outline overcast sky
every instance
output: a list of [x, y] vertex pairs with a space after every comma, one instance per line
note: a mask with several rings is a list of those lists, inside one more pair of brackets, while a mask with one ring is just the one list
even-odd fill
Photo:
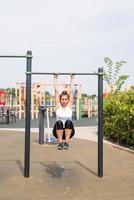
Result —
[[[128, 63], [123, 67], [122, 74], [127, 74], [130, 76], [126, 83], [126, 86], [134, 84], [134, 78], [134, 0], [73, 0], [4, 0], [0, 0], [0, 54], [25, 55], [27, 50], [31, 50], [33, 54], [33, 71], [56, 72], [90, 72], [97, 71], [99, 67], [104, 67], [103, 57], [109, 56], [113, 61], [125, 60]], [[1, 76], [0, 87], [15, 86], [15, 82], [25, 82], [25, 59], [19, 60], [0, 59], [0, 72]], [[97, 86], [97, 78], [93, 77], [76, 77], [76, 83], [81, 83], [84, 91], [95, 94]], [[33, 82], [47, 80], [52, 82], [52, 78], [39, 77], [33, 78]], [[69, 81], [68, 77], [63, 77], [68, 80], [59, 79], [59, 81]]]

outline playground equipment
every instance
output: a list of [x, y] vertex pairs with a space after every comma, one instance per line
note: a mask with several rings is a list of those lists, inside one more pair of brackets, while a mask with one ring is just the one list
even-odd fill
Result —
[[9, 120], [10, 114], [9, 108], [8, 110], [6, 107], [3, 106], [0, 106], [0, 123], [4, 124], [6, 124], [4, 123], [9, 124]]
[[[98, 69], [98, 73], [75, 73], [75, 75], [97, 75], [98, 77], [98, 175], [99, 177], [103, 177], [103, 117], [102, 119], [103, 115], [103, 70], [104, 69], [100, 68]], [[26, 78], [27, 84], [26, 107], [26, 125], [27, 123], [26, 130], [26, 134], [30, 135], [30, 112], [31, 94], [31, 76], [34, 75], [53, 75], [53, 73], [37, 72], [32, 72], [32, 67], [31, 62], [32, 58], [29, 58], [29, 62], [27, 63], [27, 67]], [[25, 177], [29, 177], [29, 166], [26, 161], [25, 164]], [[27, 157], [25, 158], [29, 158], [29, 152], [30, 148], [28, 145], [27, 148], [25, 150], [27, 153]], [[70, 75], [70, 73], [57, 73], [60, 75]], [[32, 52], [29, 53], [32, 55]]]
[[5, 106], [10, 108], [11, 109], [14, 107], [15, 103], [15, 93], [14, 95], [15, 89], [13, 88], [9, 88], [7, 89], [1, 89], [0, 92], [0, 106]]
[[[31, 117], [32, 119], [36, 118], [37, 120], [38, 116], [38, 109], [39, 105], [40, 105], [44, 104], [45, 98], [45, 85], [40, 83], [33, 83], [31, 86]], [[26, 84], [24, 83], [17, 83], [16, 86], [15, 95], [16, 93], [16, 106], [15, 104], [16, 110], [16, 115], [17, 115], [19, 119], [25, 118], [25, 110], [26, 94]]]
[[12, 89], [8, 88], [9, 89], [1, 89], [0, 92], [0, 122], [1, 124], [5, 124], [5, 123], [7, 124], [11, 122], [14, 123], [12, 122], [16, 122], [16, 116], [15, 107], [13, 106], [15, 101], [15, 97], [14, 93], [15, 89], [13, 87]]
[[[29, 177], [30, 165], [30, 135], [31, 131], [30, 128], [31, 114], [30, 109], [31, 111], [31, 81], [32, 75], [53, 75], [53, 73], [39, 72], [32, 72], [32, 53], [31, 51], [27, 51], [27, 54], [24, 56], [10, 56], [6, 55], [0, 56], [2, 58], [26, 58], [26, 62], [27, 66], [26, 71], [26, 109], [25, 128], [25, 149], [24, 168], [24, 175], [25, 177]], [[104, 69], [100, 68], [98, 69], [98, 73], [75, 73], [75, 75], [83, 75], [81, 76], [93, 75], [98, 76], [98, 175], [99, 177], [103, 177], [103, 70]], [[59, 75], [70, 75], [70, 73], [59, 73]]]
[[[57, 142], [57, 139], [55, 138], [50, 130], [50, 126], [49, 113], [49, 108], [52, 107], [56, 107], [54, 106], [40, 106], [39, 109], [39, 144], [43, 144], [49, 142], [47, 143], [55, 142], [53, 143]], [[45, 126], [45, 122], [46, 120], [47, 127], [46, 127]], [[47, 128], [48, 131], [46, 133], [46, 129], [45, 128]]]
[[9, 124], [11, 121], [11, 123], [16, 122], [16, 115], [13, 109], [12, 111], [9, 107], [1, 106], [0, 107], [0, 123], [3, 124]]
[[[7, 107], [5, 108], [10, 108], [14, 113], [15, 111], [16, 118], [22, 119], [25, 118], [25, 112], [26, 92], [26, 83], [16, 83], [16, 87], [14, 88], [1, 89], [0, 92], [0, 105]], [[52, 83], [44, 82], [39, 82], [37, 83], [32, 83], [31, 86], [31, 119], [37, 119], [39, 114], [39, 109], [38, 109], [40, 105], [45, 105], [50, 106], [49, 109], [50, 116], [52, 117], [54, 113], [54, 107], [50, 105], [55, 105], [55, 100], [54, 96], [49, 93], [48, 90], [51, 86], [53, 89], [53, 85]], [[97, 97], [95, 98], [90, 98], [87, 96], [83, 98], [81, 93], [81, 85], [79, 84], [74, 84], [74, 92], [73, 113], [73, 119], [77, 119], [78, 120], [82, 117], [91, 117], [97, 115], [98, 111], [97, 106]], [[68, 90], [70, 84], [60, 83], [59, 86], [62, 87], [62, 90]]]
[[[48, 87], [53, 87], [53, 84], [48, 82], [44, 83], [39, 82], [37, 83], [32, 83], [31, 86], [31, 117], [32, 119], [36, 119], [38, 118], [39, 110], [39, 106], [42, 105], [48, 105], [49, 107], [50, 116], [52, 117], [54, 112], [54, 107], [50, 105], [54, 105], [55, 103], [55, 99], [53, 95], [49, 94], [48, 90], [47, 92]], [[15, 93], [15, 97], [16, 97], [15, 101], [14, 106], [16, 110], [16, 116], [20, 119], [25, 118], [25, 111], [26, 93], [26, 84], [24, 83], [18, 83], [16, 84]], [[79, 119], [80, 118], [79, 109], [79, 100], [81, 93], [80, 91], [81, 85], [77, 84], [75, 84], [75, 93], [77, 93], [74, 98], [74, 106], [73, 111], [75, 119]], [[67, 84], [61, 83], [58, 85], [62, 87], [62, 88], [67, 90], [67, 89], [69, 85]]]
[[[39, 106], [41, 105], [45, 105], [49, 106], [49, 110], [50, 116], [51, 118], [53, 116], [54, 112], [55, 99], [53, 95], [52, 95], [48, 92], [48, 88], [51, 87], [53, 88], [53, 84], [48, 82], [44, 83], [39, 82], [37, 83], [32, 83], [31, 86], [31, 119], [37, 119], [39, 114]], [[74, 93], [73, 112], [73, 119], [75, 119], [79, 120], [81, 117], [86, 116], [90, 118], [90, 117], [95, 116], [98, 114], [98, 106], [97, 97], [91, 98], [85, 97], [84, 100], [81, 96], [81, 85], [79, 84], [74, 84]], [[16, 109], [16, 116], [20, 119], [25, 118], [25, 112], [26, 92], [26, 84], [24, 83], [17, 83], [16, 85], [15, 92], [16, 100], [14, 106]], [[59, 86], [61, 86], [64, 90], [68, 90], [69, 84], [60, 83]]]
[[97, 116], [98, 112], [98, 100], [97, 96], [92, 96], [94, 97], [85, 97], [80, 99], [80, 105], [79, 103], [80, 107], [80, 118], [82, 117], [86, 117], [91, 118], [89, 117]]
[[0, 106], [5, 106], [6, 102], [6, 91], [4, 90], [0, 90]]

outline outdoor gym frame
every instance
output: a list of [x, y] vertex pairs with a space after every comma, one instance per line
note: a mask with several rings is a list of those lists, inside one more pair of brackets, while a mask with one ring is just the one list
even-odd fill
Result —
[[[25, 141], [24, 160], [24, 177], [29, 177], [30, 169], [30, 137], [31, 129], [30, 131], [31, 123], [31, 81], [32, 75], [54, 75], [54, 73], [36, 72], [32, 72], [32, 53], [31, 51], [27, 51], [27, 54], [24, 56], [10, 56], [6, 55], [0, 56], [0, 58], [26, 58], [26, 109], [25, 128]], [[98, 71], [98, 73], [73, 73], [76, 75], [97, 75], [98, 77], [98, 177], [103, 177], [103, 68], [99, 68]], [[57, 73], [60, 75], [70, 75], [70, 73]]]

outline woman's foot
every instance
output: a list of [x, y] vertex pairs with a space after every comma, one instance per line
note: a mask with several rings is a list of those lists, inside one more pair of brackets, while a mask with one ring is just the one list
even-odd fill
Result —
[[69, 144], [66, 142], [64, 142], [63, 148], [66, 150], [70, 149], [69, 148]]
[[63, 142], [61, 143], [59, 143], [57, 147], [58, 150], [62, 150], [63, 148]]

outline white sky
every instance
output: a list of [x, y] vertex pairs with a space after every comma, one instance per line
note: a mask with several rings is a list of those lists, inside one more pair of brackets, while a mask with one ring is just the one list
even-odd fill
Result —
[[[126, 60], [127, 64], [123, 66], [122, 74], [127, 74], [131, 77], [126, 81], [126, 86], [134, 84], [134, 61], [133, 57], [134, 47], [134, 0], [73, 0], [20, 0], [0, 0], [0, 55], [7, 54], [25, 55], [27, 50], [32, 50], [33, 54], [33, 71], [56, 72], [90, 72], [97, 71], [99, 67], [103, 67], [103, 57], [109, 56], [114, 61]], [[0, 72], [1, 76], [0, 87], [15, 86], [15, 82], [25, 82], [25, 59], [23, 60], [0, 59]], [[97, 86], [97, 78], [89, 76], [91, 77], [76, 77], [76, 83], [81, 83], [84, 91], [92, 94], [96, 92]], [[47, 80], [52, 82], [52, 78], [48, 77], [49, 78], [37, 76], [39, 77], [33, 78], [33, 82]], [[60, 78], [60, 81], [68, 81], [68, 77]]]

